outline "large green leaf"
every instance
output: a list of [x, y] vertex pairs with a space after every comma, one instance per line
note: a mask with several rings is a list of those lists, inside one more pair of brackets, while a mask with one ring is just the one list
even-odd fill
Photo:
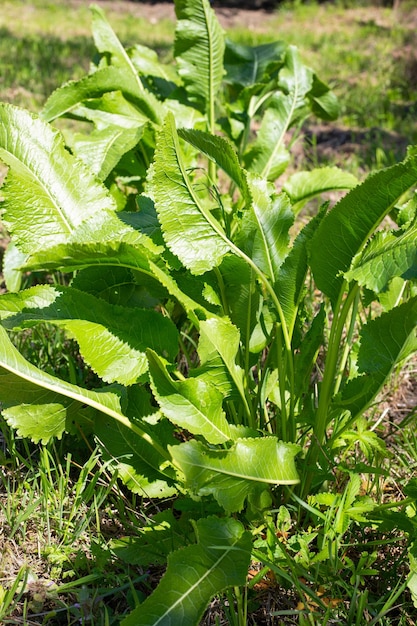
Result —
[[417, 277], [417, 223], [403, 232], [380, 233], [372, 240], [363, 253], [354, 259], [350, 270], [344, 275], [348, 281], [356, 280], [358, 284], [376, 292], [384, 290], [393, 277], [404, 276], [408, 278]]
[[251, 46], [243, 44], [238, 44], [226, 39], [226, 45], [224, 61], [226, 72], [225, 81], [244, 87], [248, 87], [254, 84], [265, 81], [269, 82], [274, 71], [282, 64], [285, 51], [287, 46], [282, 42], [275, 42], [263, 44], [256, 46]]
[[289, 229], [293, 225], [294, 215], [290, 203], [286, 194], [275, 194], [271, 197], [268, 183], [265, 179], [249, 175], [248, 179], [252, 200], [252, 205], [249, 210], [245, 212], [242, 222], [242, 230], [245, 240], [241, 245], [242, 248], [255, 263], [260, 270], [273, 282], [277, 279], [280, 267], [288, 252], [289, 238]]
[[251, 537], [238, 520], [210, 517], [196, 521], [197, 544], [183, 548], [170, 554], [168, 558], [168, 567], [155, 592], [122, 621], [122, 626], [185, 626], [195, 626], [199, 623], [205, 609], [212, 597], [230, 586], [245, 585], [251, 550]]
[[255, 142], [251, 146], [249, 151], [244, 157], [245, 165], [249, 171], [254, 172], [270, 180], [275, 180], [286, 168], [289, 162], [290, 156], [288, 151], [285, 145], [286, 133], [292, 118], [294, 106], [294, 100], [291, 95], [286, 95], [281, 93], [276, 95], [271, 99], [269, 107], [264, 114], [262, 120]]
[[336, 120], [340, 113], [340, 106], [336, 95], [330, 90], [328, 86], [324, 83], [314, 74], [313, 77], [313, 83], [311, 91], [307, 95], [307, 97], [310, 102], [312, 112], [318, 117], [325, 120]]
[[417, 151], [411, 151], [403, 162], [368, 176], [365, 182], [351, 190], [328, 214], [321, 223], [310, 243], [310, 262], [316, 284], [329, 297], [334, 305], [337, 299], [344, 280], [343, 275], [350, 267], [353, 257], [362, 251], [369, 237], [401, 196], [411, 187], [417, 183]]
[[218, 96], [224, 73], [223, 60], [225, 46], [224, 35], [213, 10], [210, 5], [209, 0], [176, 0], [175, 4], [177, 19], [174, 53], [178, 66], [178, 71], [185, 85], [191, 99], [203, 105], [203, 110], [208, 114], [210, 131], [214, 132], [214, 105]]
[[22, 265], [28, 269], [58, 269], [72, 270], [95, 265], [109, 265], [122, 266], [143, 271], [150, 274], [150, 259], [155, 259], [163, 252], [163, 247], [154, 244], [150, 237], [132, 228], [124, 219], [124, 214], [104, 210], [90, 219], [87, 219], [74, 230], [65, 243], [34, 251]]
[[105, 16], [104, 12], [98, 5], [92, 5], [90, 8], [92, 15], [92, 28], [95, 45], [99, 53], [109, 56], [109, 64], [122, 68], [126, 74], [136, 85], [138, 90], [143, 90], [143, 85], [138, 74], [127, 53]]
[[168, 373], [162, 361], [152, 350], [148, 350], [149, 368], [153, 393], [164, 415], [174, 423], [196, 435], [201, 435], [210, 443], [216, 444], [223, 443], [232, 438], [229, 425], [222, 407], [223, 395], [216, 387], [202, 379], [192, 378], [181, 381], [174, 381]]
[[103, 130], [108, 127], [115, 126], [121, 128], [129, 128], [134, 129], [142, 126], [148, 121], [148, 117], [139, 111], [138, 108], [126, 99], [121, 91], [113, 91], [104, 93], [101, 97], [88, 99], [71, 111], [71, 113], [75, 118], [89, 121], [93, 123], [98, 130]]
[[[26, 437], [47, 442], [53, 436], [60, 435], [66, 427], [64, 420], [68, 419], [64, 411], [71, 406], [70, 415], [74, 420], [75, 410], [70, 403], [80, 404], [81, 408], [90, 407], [112, 418], [127, 428], [136, 436], [142, 438], [155, 448], [166, 461], [170, 460], [169, 456], [163, 446], [135, 422], [126, 417], [122, 409], [121, 389], [113, 387], [96, 391], [84, 389], [55, 377], [39, 369], [27, 361], [12, 344], [5, 329], [0, 324], [0, 367], [13, 376], [9, 379], [13, 382], [16, 395], [14, 399], [10, 394], [14, 391], [0, 387], [0, 403], [4, 394], [6, 405], [13, 407], [13, 414], [9, 414], [10, 424]], [[22, 404], [17, 378], [22, 381], [22, 390], [28, 390], [28, 402], [32, 402], [36, 399], [34, 416], [32, 420], [29, 404]], [[39, 404], [45, 404], [48, 419], [44, 421], [40, 418]], [[54, 413], [57, 420], [61, 419], [61, 426], [56, 426], [54, 420]], [[89, 422], [91, 421], [91, 414], [83, 411]], [[156, 470], [161, 472], [161, 463], [157, 462]], [[35, 391], [35, 386], [39, 388], [39, 395], [32, 395]], [[42, 402], [42, 393], [46, 393], [46, 402]], [[50, 391], [55, 396], [49, 396]]]
[[[245, 393], [245, 383], [243, 370], [236, 362], [239, 350], [240, 334], [237, 328], [226, 318], [213, 317], [200, 323], [200, 335], [198, 349], [200, 360], [199, 376], [204, 377], [221, 390], [224, 396], [239, 394], [242, 405], [247, 414], [251, 414]], [[233, 394], [233, 386], [236, 391]]]
[[280, 303], [287, 326], [291, 334], [294, 328], [297, 316], [298, 308], [302, 298], [305, 287], [305, 279], [308, 267], [307, 246], [314, 234], [324, 216], [324, 210], [315, 217], [303, 228], [295, 239], [294, 244], [280, 268], [277, 281], [274, 287], [277, 296]]
[[95, 266], [86, 268], [77, 272], [71, 282], [71, 286], [82, 291], [89, 293], [112, 304], [121, 305], [128, 307], [140, 306], [145, 307], [144, 302], [147, 302], [147, 297], [142, 286], [135, 281], [135, 273], [130, 269], [123, 267], [107, 267], [105, 271], [99, 267]]
[[347, 409], [352, 413], [352, 418], [361, 413], [367, 408], [374, 398], [399, 360], [407, 355], [407, 346], [416, 349], [415, 333], [417, 325], [417, 296], [378, 317], [362, 327], [357, 364], [359, 375], [347, 383], [342, 391], [341, 396], [335, 403], [338, 408]]
[[177, 133], [175, 127], [173, 116], [169, 114], [159, 137], [155, 154], [154, 168], [151, 183], [151, 188], [164, 237], [167, 244], [170, 249], [193, 274], [201, 274], [220, 264], [224, 256], [230, 249], [230, 245], [220, 225], [199, 199], [193, 188], [180, 151]]
[[302, 64], [297, 49], [293, 46], [289, 46], [286, 53], [285, 65], [280, 72], [278, 86], [280, 90], [273, 95], [268, 102], [268, 107], [263, 117], [257, 137], [246, 158], [247, 168], [270, 180], [275, 180], [286, 168], [289, 158], [285, 145], [287, 131], [305, 109], [307, 93], [311, 90], [313, 82], [313, 74], [311, 70]]
[[64, 396], [50, 389], [43, 388], [29, 380], [25, 380], [14, 373], [0, 367], [0, 400], [3, 416], [9, 425], [16, 430], [20, 436], [29, 438], [36, 443], [40, 441], [45, 444], [53, 437], [61, 438], [64, 432], [74, 432], [77, 425], [86, 428], [91, 432], [96, 411], [78, 401]]
[[140, 88], [135, 80], [120, 67], [109, 66], [101, 68], [77, 81], [70, 81], [54, 91], [48, 99], [41, 114], [44, 120], [51, 121], [72, 111], [86, 100], [93, 98], [99, 98], [110, 92], [121, 92], [126, 99], [134, 104], [143, 115], [153, 123], [160, 124], [162, 117], [162, 105], [149, 91]]
[[191, 144], [222, 168], [240, 190], [246, 202], [250, 204], [250, 194], [246, 174], [241, 166], [236, 152], [232, 144], [226, 139], [220, 136], [193, 129], [178, 129], [178, 135]]
[[147, 371], [146, 349], [150, 347], [170, 359], [175, 358], [178, 350], [178, 342], [177, 331], [172, 322], [155, 311], [112, 305], [90, 294], [68, 287], [54, 287], [46, 285], [34, 287], [18, 294], [6, 294], [0, 297], [0, 316], [3, 311], [4, 325], [13, 330], [29, 327], [42, 322], [49, 322], [66, 329], [77, 341], [83, 358], [105, 382], [118, 382], [125, 385], [131, 385]]
[[[115, 389], [108, 391], [89, 391], [58, 379], [40, 370], [25, 360], [11, 342], [4, 328], [0, 324], [0, 366], [2, 370], [3, 381], [10, 381], [0, 388], [0, 401], [7, 407], [13, 406], [17, 407], [21, 404], [26, 408], [29, 404], [40, 405], [60, 404], [65, 408], [72, 403], [89, 406], [112, 415], [120, 415], [122, 422], [126, 419], [121, 412], [121, 398]], [[20, 414], [15, 414], [13, 420], [13, 426], [18, 429], [22, 427], [25, 436], [38, 440], [46, 441], [58, 433], [62, 434], [65, 427], [66, 416], [62, 410], [57, 410], [59, 424], [51, 428], [51, 423], [35, 420], [31, 424], [28, 418], [27, 409]]]
[[161, 63], [155, 50], [146, 46], [138, 44], [136, 44], [128, 49], [127, 53], [132, 63], [140, 75], [156, 77], [162, 79], [168, 83], [172, 83], [174, 87], [180, 82], [176, 68], [176, 67], [170, 64]]
[[96, 130], [88, 135], [84, 135], [76, 134], [73, 139], [72, 146], [72, 150], [80, 159], [86, 163], [99, 180], [104, 181], [119, 162], [122, 156], [130, 150], [136, 147], [143, 134], [143, 127], [135, 129], [112, 126], [101, 130]]
[[[125, 425], [102, 415], [98, 414], [94, 423], [94, 433], [101, 445], [104, 458], [110, 457], [113, 470], [117, 471], [119, 477], [133, 493], [137, 493], [148, 498], [155, 498], [170, 497], [176, 494], [174, 483], [175, 474], [172, 469], [170, 477], [166, 459], [146, 440], [140, 437]], [[169, 442], [173, 443], [172, 433], [168, 438], [168, 431], [160, 423], [152, 424], [147, 423], [137, 415], [135, 420], [145, 432], [152, 432], [153, 439], [165, 446], [164, 438]]]
[[307, 201], [316, 196], [330, 191], [350, 189], [356, 186], [358, 182], [357, 178], [353, 174], [344, 171], [337, 167], [322, 167], [306, 172], [298, 172], [292, 175], [285, 183], [283, 189], [289, 197], [293, 206], [293, 211], [298, 212]]
[[317, 355], [319, 350], [323, 345], [324, 341], [324, 330], [326, 318], [325, 308], [322, 306], [314, 318], [308, 330], [303, 337], [298, 350], [295, 355], [294, 366], [295, 377], [294, 382], [295, 393], [298, 398], [302, 398], [304, 393], [306, 395], [311, 387], [311, 373], [316, 364]]
[[243, 345], [247, 345], [248, 341], [253, 329], [257, 322], [259, 310], [261, 294], [254, 279], [254, 273], [250, 266], [242, 259], [234, 255], [227, 255], [219, 268], [224, 282], [227, 298], [230, 318], [234, 325], [239, 329], [241, 340]]
[[229, 450], [213, 450], [194, 440], [169, 448], [175, 464], [181, 469], [185, 477], [187, 489], [199, 496], [212, 495], [227, 512], [241, 511], [247, 497], [265, 487], [266, 484], [297, 484], [299, 480], [295, 464], [295, 457], [301, 449], [297, 445], [283, 442], [274, 437], [248, 438], [237, 440]]
[[0, 157], [10, 168], [1, 192], [4, 197], [3, 220], [19, 249], [28, 253], [67, 241], [76, 228], [86, 219], [104, 210], [115, 210], [116, 206], [107, 189], [98, 182], [90, 171], [79, 161], [66, 151], [61, 135], [35, 116], [19, 108], [6, 104], [0, 104]]

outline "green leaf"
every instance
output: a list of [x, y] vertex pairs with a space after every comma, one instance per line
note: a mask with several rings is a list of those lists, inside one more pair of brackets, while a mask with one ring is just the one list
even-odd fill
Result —
[[275, 42], [252, 46], [235, 43], [226, 39], [226, 45], [224, 61], [226, 72], [225, 81], [234, 84], [244, 87], [248, 87], [254, 84], [259, 83], [265, 80], [269, 81], [274, 70], [282, 63], [284, 54], [287, 46], [284, 42]]
[[[111, 465], [126, 486], [133, 492], [149, 498], [173, 497], [177, 491], [174, 485], [175, 473], [171, 471], [172, 475], [170, 481], [166, 457], [161, 455], [150, 442], [134, 433], [130, 428], [107, 417], [99, 414], [96, 418], [94, 424], [94, 433], [100, 443], [104, 457], [110, 457], [112, 461]], [[159, 437], [159, 433], [171, 443], [175, 442], [173, 437], [166, 437], [160, 423], [154, 424], [147, 424], [138, 414], [134, 421], [146, 432], [152, 433], [152, 437], [165, 447], [165, 441]]]
[[164, 247], [155, 245], [148, 236], [137, 231], [123, 221], [124, 214], [107, 211], [103, 210], [78, 226], [68, 238], [66, 243], [35, 251], [27, 259], [24, 264], [25, 269], [59, 269], [72, 270], [95, 265], [122, 266], [150, 273], [150, 259], [156, 259], [162, 252]]
[[213, 495], [220, 505], [228, 512], [240, 511], [243, 507], [245, 499], [251, 494], [268, 484], [297, 484], [299, 480], [295, 464], [295, 457], [301, 449], [297, 445], [282, 442], [274, 437], [238, 439], [229, 450], [213, 450], [194, 440], [169, 448], [174, 462], [183, 472], [186, 482], [186, 487], [199, 496]]
[[329, 191], [351, 189], [357, 185], [358, 181], [355, 176], [336, 167], [322, 167], [306, 172], [298, 172], [292, 175], [285, 183], [283, 189], [289, 197], [293, 206], [293, 211], [298, 212], [307, 201], [316, 196]]
[[294, 328], [297, 316], [298, 309], [304, 292], [306, 275], [308, 266], [307, 246], [314, 234], [324, 216], [324, 209], [308, 223], [300, 232], [296, 238], [293, 245], [284, 262], [280, 267], [278, 278], [274, 287], [282, 309], [288, 328], [291, 333]]
[[22, 252], [15, 246], [14, 242], [10, 241], [8, 244], [3, 256], [3, 265], [2, 269], [6, 287], [9, 292], [18, 292], [21, 286], [23, 273], [20, 268], [24, 265], [27, 255]]
[[[122, 421], [126, 420], [121, 412], [119, 395], [114, 391], [88, 391], [54, 377], [40, 370], [28, 362], [24, 358], [12, 344], [4, 328], [0, 325], [0, 366], [2, 370], [3, 380], [9, 382], [0, 388], [0, 401], [7, 407], [22, 405], [28, 405], [32, 402], [36, 405], [61, 404], [64, 408], [72, 404], [86, 405], [110, 414], [119, 415]], [[13, 418], [13, 426], [18, 429], [22, 428], [25, 432], [24, 436], [28, 436], [37, 441], [42, 440], [47, 441], [55, 434], [62, 434], [65, 427], [66, 417], [62, 411], [58, 411], [56, 405], [55, 410], [59, 415], [58, 424], [53, 427], [54, 432], [51, 431], [51, 423], [35, 420], [31, 424], [26, 410], [24, 409], [21, 418], [16, 411]]]
[[169, 555], [167, 570], [154, 593], [134, 610], [129, 616], [122, 621], [121, 626], [194, 626], [199, 623], [205, 609], [211, 598], [228, 587], [245, 585], [251, 550], [251, 536], [237, 520], [210, 517], [196, 521], [197, 544], [183, 548]]
[[144, 566], [165, 564], [170, 553], [188, 545], [191, 541], [195, 541], [194, 533], [191, 524], [183, 519], [177, 519], [171, 510], [165, 510], [156, 514], [149, 520], [147, 525], [137, 529], [139, 536], [116, 539], [111, 542], [111, 550], [116, 554], [117, 558], [128, 564]]
[[222, 168], [240, 190], [246, 202], [249, 204], [251, 200], [246, 174], [241, 166], [236, 152], [231, 142], [220, 136], [207, 133], [198, 130], [188, 129], [178, 129], [178, 135], [192, 145]]
[[122, 156], [138, 144], [143, 134], [143, 127], [135, 129], [112, 126], [102, 130], [96, 130], [88, 135], [75, 134], [72, 145], [73, 152], [86, 164], [99, 180], [104, 181], [119, 162]]
[[[4, 328], [0, 324], [0, 367], [22, 381], [23, 389], [28, 382], [34, 386], [38, 386], [40, 391], [52, 392], [62, 398], [60, 403], [65, 407], [68, 400], [81, 404], [82, 409], [86, 406], [99, 411], [127, 427], [131, 432], [147, 441], [169, 462], [169, 457], [165, 449], [136, 423], [129, 420], [123, 412], [121, 406], [120, 390], [113, 387], [96, 391], [92, 390], [87, 390], [57, 378], [42, 371], [27, 361], [23, 357], [11, 342]], [[22, 428], [26, 436], [38, 441], [42, 440], [46, 442], [58, 431], [50, 432], [51, 424], [36, 420], [31, 421], [24, 404], [20, 413], [19, 409], [20, 403], [18, 387], [15, 386], [17, 396], [15, 401], [16, 409], [13, 415], [13, 425], [18, 431]], [[11, 404], [7, 390], [2, 387], [0, 391], [0, 403], [2, 399], [2, 394], [5, 394], [6, 401]], [[64, 419], [63, 411], [59, 411], [60, 419]], [[52, 404], [48, 396], [46, 404]], [[63, 432], [64, 426], [62, 421], [62, 428], [59, 432]], [[155, 469], [160, 470], [160, 464]], [[49, 416], [51, 411], [47, 409]]]
[[362, 327], [357, 364], [359, 375], [348, 382], [342, 392], [340, 400], [335, 401], [336, 408], [349, 409], [353, 418], [362, 413], [370, 404], [384, 383], [398, 361], [406, 356], [407, 345], [414, 336], [417, 325], [417, 296], [403, 304], [382, 314]]
[[211, 214], [209, 210], [202, 205], [193, 188], [184, 163], [179, 147], [178, 138], [173, 118], [170, 113], [159, 136], [155, 153], [154, 169], [150, 185], [165, 241], [170, 249], [193, 274], [201, 274], [220, 264], [224, 256], [230, 249], [229, 243], [220, 225]]
[[274, 96], [270, 102], [269, 107], [264, 114], [262, 120], [255, 142], [251, 146], [249, 151], [244, 157], [244, 161], [246, 168], [250, 171], [258, 174], [262, 177], [273, 182], [286, 169], [290, 158], [289, 153], [285, 146], [285, 138], [286, 132], [290, 125], [293, 112], [294, 102], [292, 97], [281, 93]]
[[207, 380], [215, 383], [225, 396], [231, 393], [230, 387], [231, 381], [240, 395], [242, 403], [247, 413], [251, 414], [245, 397], [244, 374], [242, 369], [236, 362], [239, 348], [240, 334], [237, 328], [226, 318], [219, 318], [213, 317], [200, 323], [200, 335], [198, 349], [200, 360], [199, 374], [206, 372]]
[[334, 306], [344, 281], [343, 273], [349, 270], [353, 257], [362, 251], [369, 238], [400, 197], [411, 187], [417, 183], [417, 154], [411, 151], [408, 157], [401, 163], [369, 175], [365, 182], [351, 190], [324, 218], [310, 243], [310, 263], [317, 287], [330, 297]]
[[229, 425], [222, 407], [223, 395], [215, 387], [202, 379], [194, 378], [176, 382], [169, 376], [162, 361], [152, 350], [147, 350], [152, 390], [163, 413], [172, 422], [196, 435], [201, 435], [210, 443], [216, 444], [223, 443], [232, 438]]
[[283, 67], [279, 74], [279, 86], [288, 94], [292, 95], [294, 103], [294, 109], [304, 106], [306, 94], [312, 89], [313, 81], [313, 71], [302, 63], [300, 55], [296, 46], [290, 45], [287, 49]]
[[140, 75], [156, 77], [175, 84], [179, 82], [178, 74], [175, 67], [172, 65], [161, 63], [155, 50], [143, 45], [137, 44], [128, 49], [127, 53], [133, 65]]
[[295, 379], [294, 384], [295, 390], [297, 397], [301, 398], [303, 393], [307, 392], [311, 383], [311, 372], [316, 362], [318, 352], [324, 341], [324, 328], [326, 317], [324, 306], [322, 306], [314, 318], [306, 334], [304, 335], [298, 351], [295, 355], [294, 364]]
[[134, 306], [140, 299], [137, 293], [141, 288], [135, 284], [134, 275], [130, 269], [122, 267], [108, 267], [104, 273], [100, 267], [90, 267], [77, 272], [71, 283], [71, 287], [89, 293], [110, 303], [115, 305]]
[[285, 147], [285, 136], [287, 131], [304, 111], [306, 106], [306, 96], [312, 87], [313, 74], [311, 70], [302, 64], [297, 49], [293, 46], [288, 46], [285, 57], [285, 64], [279, 74], [279, 81], [278, 86], [281, 91], [276, 91], [267, 103], [268, 107], [264, 115], [257, 137], [246, 158], [247, 168], [272, 181], [275, 180], [285, 169], [289, 160], [289, 155]]
[[91, 5], [90, 8], [92, 15], [92, 28], [94, 40], [97, 50], [103, 55], [107, 54], [110, 55], [110, 64], [122, 68], [127, 76], [136, 83], [138, 89], [143, 91], [143, 86], [138, 74], [131, 61], [126, 51], [112, 28], [106, 18], [104, 11], [98, 5]]
[[313, 85], [311, 91], [307, 94], [311, 104], [312, 112], [318, 117], [325, 120], [336, 120], [340, 113], [340, 107], [336, 96], [329, 88], [326, 84], [324, 84], [314, 73], [313, 78]]
[[390, 281], [395, 277], [403, 276], [409, 278], [417, 278], [417, 223], [403, 232], [378, 233], [361, 255], [355, 257], [350, 270], [344, 275], [348, 281], [356, 280], [358, 284], [378, 293], [386, 289]]
[[79, 344], [81, 355], [96, 373], [106, 382], [118, 382], [125, 385], [131, 385], [147, 371], [146, 349], [150, 347], [165, 355], [169, 360], [175, 358], [178, 350], [178, 339], [176, 329], [172, 322], [155, 311], [112, 305], [94, 296], [70, 287], [54, 287], [46, 285], [35, 287], [17, 294], [6, 294], [0, 297], [0, 312], [5, 311], [8, 315], [3, 315], [5, 327], [16, 330], [29, 327], [41, 322], [48, 322], [64, 327]]
[[117, 208], [107, 189], [96, 181], [94, 176], [85, 166], [66, 151], [62, 136], [34, 115], [7, 104], [0, 104], [0, 159], [10, 167], [2, 192], [5, 199], [3, 203], [3, 221], [14, 238], [14, 242], [21, 251], [28, 253], [67, 241], [76, 228], [85, 220], [105, 210], [113, 211]]
[[407, 580], [407, 585], [410, 591], [410, 592], [414, 607], [417, 608], [417, 543], [414, 539], [408, 550], [409, 566], [410, 572], [409, 576]]
[[155, 263], [150, 262], [150, 267], [153, 274], [172, 296], [179, 302], [186, 312], [188, 316], [197, 328], [199, 328], [200, 322], [200, 318], [209, 317], [210, 313], [200, 303], [195, 301], [187, 294], [182, 291], [175, 280], [173, 278], [169, 271], [165, 271]]
[[249, 211], [245, 212], [242, 224], [242, 229], [246, 240], [240, 245], [252, 259], [260, 270], [274, 282], [279, 274], [279, 269], [288, 252], [289, 238], [289, 229], [293, 225], [294, 217], [288, 198], [285, 194], [276, 194], [271, 199], [269, 185], [266, 180], [255, 176], [249, 176], [248, 180], [252, 199], [252, 205]]
[[143, 126], [148, 121], [148, 117], [142, 113], [130, 102], [126, 99], [121, 91], [111, 91], [104, 93], [101, 97], [88, 99], [81, 104], [72, 109], [71, 113], [75, 118], [89, 121], [93, 123], [98, 130], [103, 130], [109, 127], [114, 126], [120, 128], [127, 128], [136, 129]]
[[70, 81], [54, 91], [46, 102], [41, 115], [44, 120], [49, 122], [59, 117], [72, 112], [75, 108], [86, 100], [93, 98], [99, 98], [110, 92], [121, 92], [128, 101], [133, 103], [144, 116], [155, 124], [160, 124], [162, 117], [162, 106], [155, 96], [148, 91], [139, 87], [137, 82], [120, 67], [111, 66], [101, 68], [77, 81]]
[[56, 392], [40, 387], [29, 380], [25, 380], [6, 369], [0, 368], [0, 401], [2, 409], [2, 414], [9, 426], [17, 430], [18, 434], [23, 437], [28, 437], [35, 443], [41, 441], [44, 445], [53, 437], [61, 438], [64, 432], [73, 432], [76, 424], [87, 426], [90, 431], [94, 420], [95, 410], [90, 407], [84, 407], [80, 402], [67, 398]]
[[175, 6], [177, 18], [174, 53], [178, 66], [178, 72], [184, 83], [191, 100], [203, 105], [203, 110], [208, 113], [210, 132], [214, 131], [213, 109], [220, 89], [224, 73], [223, 60], [225, 45], [223, 31], [208, 0], [176, 0]]

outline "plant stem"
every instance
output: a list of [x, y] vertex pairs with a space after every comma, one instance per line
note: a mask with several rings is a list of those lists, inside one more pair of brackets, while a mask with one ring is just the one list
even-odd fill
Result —
[[334, 387], [334, 393], [338, 393], [343, 377], [343, 373], [350, 350], [350, 345], [355, 327], [359, 301], [359, 289], [356, 294], [355, 300], [351, 312], [351, 316], [343, 353], [340, 361], [339, 368], [339, 372], [338, 372]]
[[281, 407], [281, 431], [280, 436], [284, 441], [288, 441], [287, 422], [288, 417], [286, 407], [286, 400], [285, 393], [286, 389], [285, 378], [285, 366], [282, 357], [283, 348], [282, 344], [281, 325], [276, 323], [276, 344], [277, 348], [276, 352], [278, 369], [279, 381], [278, 379]]
[[307, 496], [312, 482], [314, 469], [319, 457], [320, 451], [324, 443], [328, 418], [329, 409], [334, 392], [336, 381], [336, 374], [339, 361], [340, 347], [346, 320], [353, 301], [355, 300], [358, 289], [357, 285], [353, 286], [344, 300], [346, 282], [344, 282], [336, 305], [334, 309], [336, 313], [332, 325], [329, 339], [329, 343], [324, 372], [320, 392], [319, 402], [316, 414], [313, 432], [314, 434], [307, 456], [306, 463], [310, 470], [306, 473], [303, 487], [301, 493], [304, 498]]

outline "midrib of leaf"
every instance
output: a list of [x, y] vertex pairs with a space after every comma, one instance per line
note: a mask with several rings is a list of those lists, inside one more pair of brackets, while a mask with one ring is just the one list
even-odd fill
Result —
[[[230, 552], [236, 550], [235, 545], [238, 543], [239, 539], [236, 539], [232, 545], [228, 547], [227, 551], [223, 552], [222, 556], [197, 580], [192, 586], [188, 588], [187, 592], [181, 595], [168, 609], [164, 614], [159, 617], [157, 621], [152, 624], [152, 626], [158, 626], [158, 624], [163, 623], [163, 620], [180, 604], [202, 583], [207, 577], [211, 575], [212, 571], [218, 568], [221, 562], [228, 556]], [[223, 549], [223, 546], [214, 546], [218, 549]]]
[[211, 133], [214, 134], [215, 126], [215, 112], [214, 108], [215, 104], [214, 83], [214, 61], [213, 40], [213, 36], [211, 30], [209, 26], [209, 10], [211, 10], [211, 7], [205, 3], [201, 3], [204, 9], [205, 20], [207, 27], [207, 35], [209, 44], [208, 49], [209, 47], [209, 128]]
[[258, 59], [258, 54], [260, 54], [256, 51], [255, 50], [253, 66], [252, 83], [255, 83], [258, 68], [259, 64]]
[[275, 277], [270, 253], [267, 239], [265, 234], [264, 229], [260, 220], [258, 217], [257, 211], [254, 208], [253, 212], [255, 216], [256, 221], [258, 225], [258, 230], [261, 234], [262, 239], [263, 243], [263, 247], [266, 253], [269, 271], [273, 284], [275, 283]]
[[50, 199], [52, 207], [54, 206], [61, 218], [63, 224], [69, 234], [71, 234], [74, 229], [59, 205], [50, 193], [48, 187], [44, 185], [42, 179], [21, 160], [16, 157], [10, 152], [4, 148], [0, 148], [0, 159], [2, 152], [7, 152], [7, 164], [16, 171], [23, 170], [28, 174], [27, 178], [35, 178], [40, 188], [44, 191], [46, 196]]
[[[275, 482], [278, 484], [287, 484], [287, 481], [280, 479], [276, 479], [275, 481], [271, 479], [256, 476], [249, 474], [244, 474], [240, 472], [225, 469], [221, 467], [215, 466], [211, 466], [210, 463], [200, 463], [193, 461], [192, 463], [188, 463], [188, 465], [193, 465], [191, 466], [201, 468], [204, 470], [209, 470], [214, 472], [217, 474], [221, 474], [235, 478], [257, 482], [269, 484], [274, 484]], [[288, 484], [293, 484], [293, 481], [288, 481]], [[188, 462], [183, 461], [184, 465]]]
[[270, 157], [261, 174], [262, 178], [267, 178], [269, 174], [271, 167], [276, 155], [281, 147], [285, 133], [288, 127], [290, 121], [294, 112], [297, 100], [298, 94], [298, 85], [300, 81], [296, 80], [296, 86], [290, 95], [293, 95], [290, 113], [287, 117], [286, 123], [285, 123], [280, 136], [272, 152]]

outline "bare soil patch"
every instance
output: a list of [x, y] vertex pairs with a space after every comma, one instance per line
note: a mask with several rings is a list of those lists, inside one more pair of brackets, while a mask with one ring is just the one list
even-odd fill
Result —
[[[110, 10], [116, 12], [123, 12], [132, 16], [149, 20], [150, 24], [155, 24], [162, 20], [169, 19], [175, 21], [175, 12], [173, 2], [134, 2], [119, 0], [98, 0], [97, 4], [106, 10]], [[215, 10], [221, 24], [225, 29], [239, 26], [252, 28], [261, 33], [265, 25], [266, 20], [270, 19], [274, 12], [262, 9], [252, 10], [234, 7], [214, 6]], [[81, 7], [85, 5], [84, 0], [71, 0], [68, 4], [69, 9]]]

